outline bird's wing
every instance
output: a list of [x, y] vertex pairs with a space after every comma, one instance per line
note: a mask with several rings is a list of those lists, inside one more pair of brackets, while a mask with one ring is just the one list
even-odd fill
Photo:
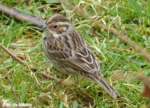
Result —
[[43, 44], [46, 54], [49, 58], [50, 59], [52, 58], [57, 64], [61, 65], [61, 64], [66, 67], [75, 69], [76, 70], [83, 72], [87, 72], [93, 74], [91, 73], [98, 72], [99, 72], [100, 68], [95, 57], [92, 53], [87, 47], [87, 46], [82, 38], [77, 32], [74, 32], [68, 35], [62, 36], [61, 36], [58, 38], [53, 38], [49, 39], [47, 38], [43, 39], [44, 43], [43, 41], [44, 44]]
[[82, 49], [74, 53], [74, 56], [70, 59], [71, 61], [69, 62], [71, 62], [77, 66], [81, 68], [79, 69], [81, 69], [87, 72], [93, 74], [91, 73], [98, 72], [99, 72], [100, 68], [100, 66], [99, 66], [95, 57], [88, 48], [82, 48]]
[[62, 63], [63, 65], [63, 66], [72, 68], [78, 70], [78, 71], [87, 72], [91, 74], [94, 72], [98, 72], [100, 69], [100, 68], [95, 57], [88, 48], [83, 48], [83, 46], [80, 50], [76, 51], [56, 51], [52, 50], [54, 51], [49, 51], [49, 53], [52, 58], [53, 59], [57, 61], [57, 63], [61, 65]]

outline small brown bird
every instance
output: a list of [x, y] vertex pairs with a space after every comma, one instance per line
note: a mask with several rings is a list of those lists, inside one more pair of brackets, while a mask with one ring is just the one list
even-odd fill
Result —
[[43, 42], [42, 42], [45, 53], [48, 58], [57, 68], [58, 69], [63, 72], [74, 75], [79, 75], [83, 77], [87, 78], [96, 82], [104, 89], [106, 90], [108, 94], [114, 98], [118, 98], [116, 97], [120, 95], [119, 94], [110, 84], [109, 85], [103, 77], [100, 72], [100, 67], [94, 55], [88, 47], [87, 45], [79, 33], [75, 30], [74, 26], [70, 23], [68, 19], [67, 19], [63, 16], [59, 14], [52, 14], [46, 21], [46, 23], [44, 27], [43, 26], [44, 31], [43, 36]]

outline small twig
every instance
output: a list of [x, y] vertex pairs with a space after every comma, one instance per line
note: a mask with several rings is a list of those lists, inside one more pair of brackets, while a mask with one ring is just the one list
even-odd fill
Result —
[[31, 15], [27, 14], [26, 14], [11, 7], [5, 6], [4, 5], [0, 3], [0, 12], [6, 14], [8, 16], [14, 17], [13, 18], [18, 20], [21, 21], [25, 22], [29, 22], [34, 25], [38, 27], [42, 28], [44, 24], [44, 20], [36, 16]]
[[49, 75], [44, 72], [42, 72], [40, 73], [42, 77], [46, 79], [55, 80], [55, 78]]
[[14, 59], [20, 63], [26, 66], [31, 70], [35, 72], [36, 71], [38, 70], [33, 66], [32, 65], [28, 66], [26, 62], [22, 60], [10, 51], [5, 47], [6, 46], [1, 45], [1, 48], [6, 52]]
[[26, 65], [26, 63], [18, 57], [15, 55], [5, 47], [6, 46], [1, 45], [2, 49], [6, 52], [13, 58], [19, 62], [24, 65]]
[[[26, 62], [22, 60], [10, 51], [9, 52], [9, 48], [8, 50], [5, 46], [1, 45], [1, 48], [6, 52], [14, 59], [20, 63], [26, 66], [31, 70], [34, 72], [38, 71], [36, 70], [38, 69], [33, 66], [32, 65], [28, 66]], [[40, 73], [42, 77], [47, 78], [45, 79], [55, 80], [55, 78], [43, 72]]]
[[5, 73], [8, 79], [8, 81], [11, 87], [11, 90], [17, 103], [18, 108], [20, 108], [19, 103], [19, 99], [17, 97], [16, 93], [14, 91], [12, 81], [10, 77], [9, 73], [6, 67], [3, 59], [4, 59], [2, 55], [0, 55], [0, 56], [4, 70]]
[[123, 32], [119, 32], [117, 29], [113, 28], [110, 28], [106, 25], [105, 25], [100, 21], [95, 20], [95, 19], [88, 15], [85, 15], [84, 11], [83, 11], [79, 8], [78, 7], [74, 7], [73, 5], [68, 2], [64, 0], [60, 0], [60, 2], [64, 3], [67, 7], [68, 8], [71, 10], [75, 10], [77, 14], [86, 18], [90, 20], [95, 24], [98, 25], [104, 29], [110, 32], [111, 33], [112, 33], [117, 36], [130, 45], [136, 50], [138, 51], [145, 56], [148, 61], [150, 62], [150, 53], [149, 53], [141, 46], [137, 44], [133, 41], [129, 39], [127, 35], [126, 36]]

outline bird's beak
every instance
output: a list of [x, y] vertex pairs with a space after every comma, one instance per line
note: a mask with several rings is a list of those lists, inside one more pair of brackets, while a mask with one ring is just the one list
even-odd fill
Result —
[[45, 31], [47, 27], [47, 25], [45, 23], [41, 29], [43, 31]]

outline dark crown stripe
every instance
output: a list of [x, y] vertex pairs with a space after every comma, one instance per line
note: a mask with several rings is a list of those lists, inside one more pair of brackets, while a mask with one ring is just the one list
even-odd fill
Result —
[[59, 14], [54, 14], [47, 19], [46, 24], [48, 24], [56, 22], [69, 22], [69, 20], [61, 15]]

